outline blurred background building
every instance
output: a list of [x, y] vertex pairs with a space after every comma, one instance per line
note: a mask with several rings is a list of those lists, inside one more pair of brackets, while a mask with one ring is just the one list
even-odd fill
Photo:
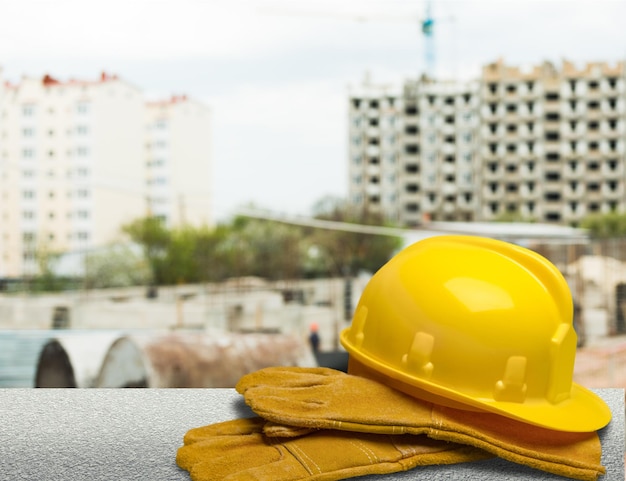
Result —
[[349, 94], [349, 201], [356, 207], [380, 213], [404, 226], [414, 226], [424, 219], [444, 221], [484, 221], [512, 219], [576, 225], [588, 214], [624, 211], [626, 184], [624, 132], [626, 123], [626, 72], [624, 63], [592, 62], [579, 67], [565, 60], [559, 67], [547, 62], [525, 70], [499, 60], [483, 67], [481, 77], [467, 82], [446, 82], [425, 77], [405, 82], [402, 91], [392, 91], [388, 86], [372, 84], [368, 79]]
[[150, 214], [164, 220], [169, 227], [177, 227], [187, 224], [196, 225], [208, 225], [212, 223], [211, 212], [210, 186], [212, 181], [210, 177], [210, 150], [211, 146], [209, 109], [203, 104], [183, 96], [174, 96], [166, 100], [146, 103], [145, 113], [146, 117], [145, 127], [146, 131], [147, 201]]
[[118, 239], [123, 224], [152, 212], [170, 224], [210, 222], [210, 164], [209, 109], [203, 105], [184, 97], [175, 97], [165, 102], [147, 102], [141, 90], [116, 76], [104, 73], [94, 81], [59, 81], [47, 75], [38, 79], [24, 77], [17, 85], [0, 81], [0, 277], [20, 277], [38, 273], [37, 256], [43, 252], [77, 252], [103, 245]]

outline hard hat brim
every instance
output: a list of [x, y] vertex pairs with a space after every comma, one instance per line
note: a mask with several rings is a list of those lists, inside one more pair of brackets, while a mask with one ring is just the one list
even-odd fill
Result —
[[377, 380], [381, 381], [380, 375], [386, 376], [390, 386], [415, 397], [431, 402], [461, 409], [487, 411], [540, 427], [567, 432], [593, 432], [605, 427], [611, 420], [612, 414], [607, 404], [598, 396], [588, 389], [576, 383], [572, 383], [570, 397], [558, 403], [552, 403], [545, 399], [527, 400], [523, 403], [513, 402], [503, 402], [485, 398], [475, 398], [465, 394], [401, 372], [351, 348], [344, 331], [341, 335], [341, 342], [357, 363], [377, 372]]

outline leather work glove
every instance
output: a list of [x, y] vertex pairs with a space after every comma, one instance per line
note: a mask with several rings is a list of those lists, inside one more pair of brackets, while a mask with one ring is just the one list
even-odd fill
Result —
[[189, 471], [192, 481], [299, 481], [332, 481], [370, 474], [384, 474], [408, 470], [418, 466], [437, 464], [451, 464], [488, 458], [493, 456], [473, 447], [435, 440], [424, 436], [403, 435], [393, 436], [382, 434], [354, 433], [334, 430], [318, 430], [308, 435], [292, 438], [267, 437], [262, 431], [266, 421], [261, 418], [244, 418], [192, 429], [184, 436], [184, 445], [178, 449], [176, 460], [178, 466]]
[[268, 436], [275, 434], [285, 436], [294, 425], [300, 434], [303, 428], [340, 430], [384, 434], [425, 434], [431, 438], [474, 446], [507, 460], [555, 474], [576, 479], [593, 481], [606, 472], [601, 463], [601, 446], [597, 432], [581, 433], [557, 431], [531, 425], [495, 414], [479, 411], [467, 411], [437, 405], [411, 397], [373, 380], [325, 368], [278, 367], [265, 369], [243, 376], [236, 387], [254, 412], [275, 425], [269, 424], [265, 431]]

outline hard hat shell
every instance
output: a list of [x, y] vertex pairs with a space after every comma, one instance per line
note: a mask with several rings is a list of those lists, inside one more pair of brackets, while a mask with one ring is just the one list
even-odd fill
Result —
[[413, 244], [396, 255], [373, 276], [363, 291], [350, 326], [341, 333], [341, 342], [350, 355], [351, 365], [388, 380], [390, 385], [415, 396], [455, 407], [488, 411], [539, 426], [563, 431], [590, 432], [604, 427], [611, 420], [611, 412], [603, 400], [590, 391], [572, 381], [576, 349], [576, 334], [572, 326], [573, 304], [567, 283], [556, 267], [545, 258], [528, 249], [502, 241], [474, 236], [436, 236]]

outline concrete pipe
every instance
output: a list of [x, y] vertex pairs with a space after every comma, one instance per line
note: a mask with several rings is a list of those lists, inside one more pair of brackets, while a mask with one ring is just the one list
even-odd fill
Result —
[[284, 334], [176, 332], [159, 334], [123, 336], [114, 342], [106, 355], [96, 383], [96, 387], [203, 388], [233, 387], [242, 375], [270, 366], [292, 366], [313, 367], [317, 365], [315, 358], [306, 340]]
[[40, 352], [37, 363], [34, 386], [38, 388], [74, 388], [93, 387], [101, 367], [104, 357], [114, 340], [120, 336], [120, 332], [80, 332], [56, 336], [45, 343]]

